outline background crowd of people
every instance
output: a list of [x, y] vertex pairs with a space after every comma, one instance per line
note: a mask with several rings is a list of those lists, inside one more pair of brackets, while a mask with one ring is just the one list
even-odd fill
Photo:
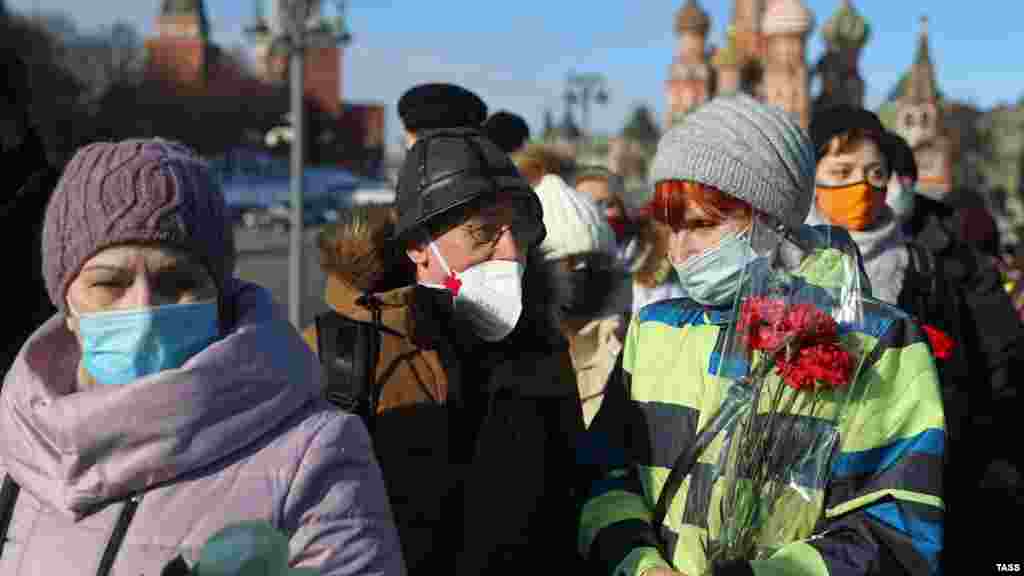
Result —
[[[583, 164], [531, 139], [528, 124], [512, 111], [491, 111], [473, 91], [447, 83], [413, 86], [397, 103], [408, 145], [394, 204], [352, 208], [319, 234], [329, 311], [300, 332], [286, 321], [267, 290], [234, 278], [234, 236], [221, 192], [206, 163], [184, 144], [157, 139], [94, 143], [80, 149], [66, 166], [49, 166], [29, 114], [24, 67], [9, 61], [1, 151], [10, 176], [0, 207], [19, 297], [0, 356], [5, 375], [0, 406], [0, 574], [200, 574], [207, 541], [222, 559], [274, 553], [280, 570], [309, 569], [318, 574], [507, 574], [532, 572], [629, 574], [932, 574], [973, 547], [1010, 560], [1014, 542], [988, 516], [1024, 505], [1015, 430], [1024, 347], [1024, 255], [1001, 244], [993, 220], [968, 189], [938, 200], [916, 192], [917, 170], [911, 148], [867, 110], [843, 107], [817, 114], [807, 132], [782, 110], [741, 95], [720, 96], [701, 106], [661, 136], [643, 203], [627, 202], [623, 177], [602, 166]], [[740, 559], [716, 555], [723, 542], [731, 444], [701, 435], [728, 403], [722, 384], [735, 309], [755, 261], [824, 271], [821, 258], [834, 252], [852, 258], [854, 275], [805, 274], [816, 295], [851, 281], [858, 318], [844, 333], [868, 350], [847, 383], [851, 400], [833, 413], [816, 404], [797, 415], [825, 423], [830, 471], [796, 482], [807, 496], [799, 505], [766, 514], [782, 527], [769, 555]], [[819, 437], [785, 446], [793, 453], [821, 450]]]

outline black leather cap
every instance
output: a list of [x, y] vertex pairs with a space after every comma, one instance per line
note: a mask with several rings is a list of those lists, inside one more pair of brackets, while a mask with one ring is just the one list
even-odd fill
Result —
[[[457, 129], [431, 130], [419, 136], [415, 144], [408, 151], [399, 175], [396, 197], [397, 219], [394, 238], [402, 238], [410, 231], [451, 210], [488, 196], [497, 196], [498, 192], [519, 194], [528, 199], [536, 211], [537, 224], [543, 229], [541, 204], [535, 193], [506, 154], [477, 129]], [[539, 243], [545, 234], [541, 230]]]

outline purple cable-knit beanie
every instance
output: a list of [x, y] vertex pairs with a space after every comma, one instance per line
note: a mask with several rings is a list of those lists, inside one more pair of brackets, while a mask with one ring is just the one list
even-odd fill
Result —
[[42, 241], [43, 271], [50, 300], [59, 310], [66, 311], [66, 291], [87, 260], [105, 248], [132, 243], [162, 243], [184, 249], [203, 263], [221, 290], [233, 272], [233, 240], [222, 191], [207, 165], [189, 148], [179, 143], [160, 139], [134, 139], [113, 143], [105, 142], [90, 144], [78, 150], [65, 168], [46, 210]]

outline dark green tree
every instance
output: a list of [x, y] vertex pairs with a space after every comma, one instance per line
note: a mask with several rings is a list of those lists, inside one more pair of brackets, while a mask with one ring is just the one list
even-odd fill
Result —
[[82, 104], [82, 97], [86, 90], [82, 82], [64, 66], [61, 57], [61, 46], [54, 36], [36, 21], [8, 11], [0, 19], [0, 49], [19, 55], [28, 68], [29, 86], [23, 88], [29, 99], [30, 121], [35, 125], [46, 149], [49, 160], [54, 166], [62, 166], [78, 146], [87, 139], [90, 131], [87, 109]]
[[555, 128], [554, 122], [553, 115], [550, 109], [545, 109], [543, 121], [542, 138], [545, 139], [549, 139], [553, 135]]
[[642, 104], [635, 107], [622, 131], [622, 135], [627, 138], [643, 143], [656, 143], [660, 135], [660, 131], [650, 109], [647, 105]]

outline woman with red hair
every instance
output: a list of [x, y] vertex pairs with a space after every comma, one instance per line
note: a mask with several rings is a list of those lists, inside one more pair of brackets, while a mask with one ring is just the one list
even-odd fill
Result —
[[[749, 203], [726, 194], [714, 187], [697, 182], [680, 180], [663, 180], [655, 184], [655, 194], [651, 209], [653, 217], [669, 227], [673, 232], [669, 250], [669, 257], [672, 262], [684, 262], [717, 244], [727, 235], [747, 229], [753, 224], [753, 210]], [[710, 301], [707, 303], [716, 304], [720, 302]]]
[[[811, 140], [788, 113], [744, 95], [721, 96], [697, 108], [661, 138], [652, 166], [652, 216], [672, 230], [669, 257], [686, 297], [649, 304], [633, 317], [620, 358], [589, 434], [581, 464], [593, 482], [580, 516], [579, 551], [604, 573], [630, 576], [799, 574], [803, 575], [930, 574], [936, 570], [941, 545], [943, 506], [941, 489], [944, 419], [934, 362], [922, 332], [904, 313], [860, 295], [863, 269], [849, 235], [836, 228], [804, 226], [814, 193], [815, 161]], [[805, 351], [793, 339], [782, 343], [772, 356], [738, 361], [733, 343], [763, 293], [788, 306], [788, 297], [805, 293], [817, 308], [803, 308], [827, 317], [836, 348], [820, 357], [836, 360], [836, 365], [817, 364], [803, 374], [805, 390], [823, 390], [840, 371], [842, 390], [831, 389], [813, 402], [796, 401], [780, 411], [766, 413], [764, 404], [747, 396], [756, 384], [770, 396], [797, 398], [801, 390], [782, 372], [763, 372], [763, 366], [793, 361]], [[806, 435], [754, 434], [769, 414]], [[775, 459], [818, 453], [815, 466], [783, 473]], [[754, 486], [781, 488], [784, 505], [760, 507], [760, 490], [736, 488]], [[750, 454], [736, 447], [753, 440], [756, 452], [775, 455], [754, 468], [735, 463]], [[751, 515], [734, 514], [738, 502], [750, 502]], [[753, 538], [735, 548], [737, 527]]]

